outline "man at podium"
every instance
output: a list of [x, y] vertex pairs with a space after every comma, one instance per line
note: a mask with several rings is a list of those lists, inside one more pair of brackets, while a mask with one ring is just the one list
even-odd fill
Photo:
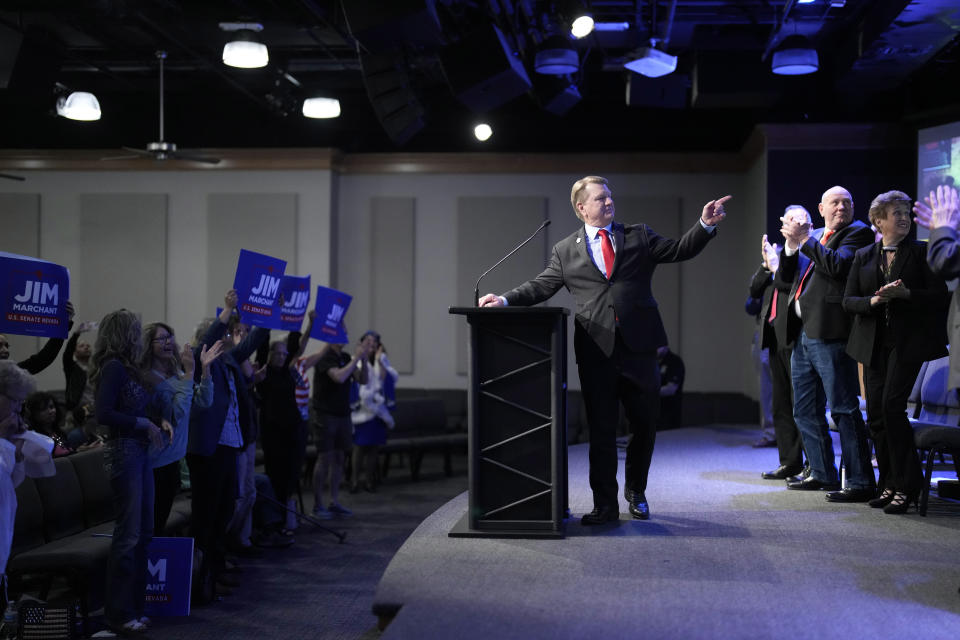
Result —
[[625, 495], [631, 515], [638, 520], [650, 518], [645, 489], [655, 441], [660, 387], [657, 348], [668, 342], [652, 291], [651, 280], [656, 264], [683, 261], [697, 256], [715, 234], [715, 226], [725, 218], [724, 205], [731, 195], [707, 202], [697, 223], [678, 240], [662, 237], [644, 224], [624, 225], [615, 222], [614, 202], [606, 178], [589, 175], [575, 182], [571, 191], [571, 205], [584, 226], [554, 245], [547, 268], [533, 279], [500, 296], [488, 293], [479, 300], [480, 306], [533, 305], [545, 301], [565, 286], [577, 300], [574, 345], [590, 431], [589, 459], [594, 508], [580, 520], [586, 526], [619, 520], [616, 435], [620, 401], [623, 405], [632, 431], [625, 462]]

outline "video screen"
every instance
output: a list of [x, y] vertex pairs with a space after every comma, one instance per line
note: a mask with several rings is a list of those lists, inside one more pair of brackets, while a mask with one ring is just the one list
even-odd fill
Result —
[[960, 186], [960, 121], [949, 124], [918, 130], [918, 155], [917, 198], [922, 199], [940, 184], [946, 184], [956, 187]]

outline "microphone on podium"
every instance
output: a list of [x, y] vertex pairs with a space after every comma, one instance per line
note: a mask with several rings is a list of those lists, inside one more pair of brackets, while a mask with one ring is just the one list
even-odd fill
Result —
[[512, 250], [495, 264], [484, 272], [478, 279], [475, 287], [474, 306], [479, 308], [479, 285], [481, 280], [485, 276], [528, 243], [541, 231], [546, 227], [550, 225], [551, 221], [546, 219], [531, 235]]

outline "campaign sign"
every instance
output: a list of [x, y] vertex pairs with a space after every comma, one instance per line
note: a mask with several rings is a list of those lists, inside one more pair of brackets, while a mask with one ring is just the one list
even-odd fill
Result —
[[280, 290], [280, 286], [286, 265], [286, 261], [246, 250], [241, 250], [234, 282], [238, 297], [238, 308], [245, 323], [255, 326], [260, 326], [271, 329], [280, 329], [281, 325], [278, 301]]
[[147, 555], [147, 576], [144, 614], [149, 617], [186, 616], [190, 611], [194, 539], [187, 537], [154, 537], [148, 546]]
[[311, 333], [311, 337], [328, 343], [343, 344], [348, 342], [347, 333], [342, 322], [353, 297], [337, 290], [318, 285], [315, 305], [316, 317]]
[[281, 281], [280, 290], [283, 296], [284, 304], [279, 310], [281, 321], [281, 329], [287, 331], [300, 331], [303, 319], [307, 311], [310, 294], [310, 276], [301, 276], [285, 275]]
[[0, 333], [59, 338], [68, 338], [69, 320], [65, 304], [69, 299], [69, 272], [65, 267], [43, 260], [0, 251], [0, 302], [2, 309], [0, 320]]

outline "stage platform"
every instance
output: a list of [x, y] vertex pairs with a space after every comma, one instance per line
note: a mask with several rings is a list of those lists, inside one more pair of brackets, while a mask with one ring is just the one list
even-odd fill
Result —
[[648, 522], [631, 520], [621, 497], [621, 521], [598, 527], [581, 527], [579, 517], [593, 507], [587, 479], [587, 447], [579, 444], [569, 449], [570, 507], [573, 513], [563, 540], [449, 538], [448, 532], [466, 512], [467, 494], [454, 498], [423, 521], [392, 559], [376, 590], [372, 609], [385, 620], [394, 616], [382, 636], [383, 640], [416, 639], [647, 638], [791, 638], [796, 637], [957, 638], [960, 634], [960, 505], [931, 500], [930, 515], [887, 515], [864, 504], [828, 504], [822, 492], [787, 491], [783, 482], [761, 480], [760, 473], [778, 466], [776, 448], [754, 449], [750, 445], [759, 435], [756, 428], [728, 426], [692, 427], [659, 433], [647, 493], [652, 516]]

